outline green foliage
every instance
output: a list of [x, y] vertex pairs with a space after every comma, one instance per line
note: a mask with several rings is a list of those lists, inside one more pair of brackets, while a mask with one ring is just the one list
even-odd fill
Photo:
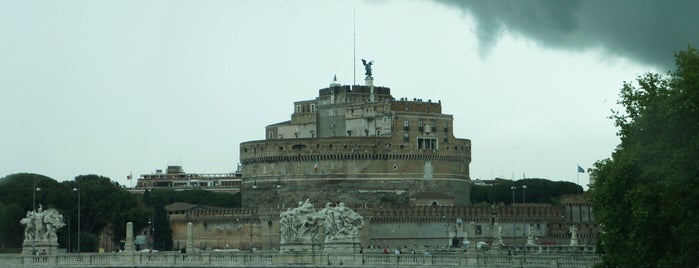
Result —
[[67, 248], [69, 243], [72, 251], [77, 251], [78, 209], [78, 192], [72, 189], [80, 189], [80, 226], [81, 252], [98, 251], [98, 235], [107, 228], [113, 235], [114, 241], [120, 241], [124, 236], [126, 221], [133, 221], [135, 226], [147, 226], [148, 215], [153, 213], [140, 203], [140, 198], [129, 193], [116, 183], [105, 177], [95, 175], [77, 176], [74, 181], [65, 181], [60, 183], [48, 177], [38, 174], [20, 173], [6, 176], [0, 180], [0, 235], [0, 248], [20, 248], [24, 237], [24, 227], [19, 222], [33, 206], [34, 184], [40, 189], [36, 194], [36, 207], [40, 204], [45, 208], [55, 208], [63, 215], [66, 222], [70, 221], [70, 225], [58, 230], [59, 240], [59, 246]]
[[522, 202], [522, 185], [528, 185], [525, 193], [526, 203], [544, 203], [559, 204], [560, 195], [582, 193], [582, 187], [570, 182], [558, 181], [552, 181], [544, 179], [533, 178], [515, 181], [500, 179], [496, 179], [495, 185], [491, 186], [483, 186], [473, 185], [471, 189], [471, 204], [484, 203], [499, 203], [508, 204], [512, 203], [512, 194], [511, 185], [517, 187], [515, 194], [515, 200], [518, 204]]
[[[6, 205], [0, 202], [0, 249], [5, 248], [19, 248], [24, 238], [24, 229], [18, 221], [25, 216], [25, 212], [19, 204], [10, 204]], [[18, 233], [17, 230], [21, 230]]]
[[667, 77], [656, 74], [646, 74], [638, 77], [635, 83], [625, 82], [621, 90], [619, 103], [625, 108], [625, 112], [614, 112], [612, 118], [619, 129], [621, 144], [612, 154], [612, 158], [598, 161], [592, 171], [596, 179], [592, 192], [594, 210], [596, 219], [604, 227], [599, 239], [600, 249], [604, 254], [604, 267], [699, 267], [699, 257], [696, 253], [696, 238], [699, 234], [699, 186], [699, 107], [699, 55], [696, 49], [690, 47], [686, 50], [676, 54], [677, 70], [669, 73]]
[[[0, 179], [0, 234], [0, 248], [12, 248], [19, 249], [24, 238], [24, 227], [19, 222], [34, 205], [34, 196], [36, 200], [37, 207], [41, 204], [44, 209], [51, 208], [56, 208], [60, 211], [63, 211], [66, 205], [66, 201], [61, 197], [65, 191], [65, 187], [60, 184], [51, 178], [42, 175], [29, 173], [19, 173], [6, 176]], [[40, 189], [34, 193], [34, 186]]]

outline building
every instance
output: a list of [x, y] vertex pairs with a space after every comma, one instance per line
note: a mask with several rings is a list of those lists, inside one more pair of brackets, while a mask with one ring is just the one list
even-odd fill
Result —
[[453, 131], [453, 116], [442, 112], [442, 101], [392, 97], [390, 88], [374, 86], [372, 76], [367, 76], [365, 85], [340, 85], [334, 81], [329, 87], [320, 89], [317, 98], [294, 102], [291, 120], [269, 125], [265, 128], [265, 139], [240, 143], [240, 154], [243, 179], [242, 183], [243, 205], [250, 207], [274, 207], [309, 199], [315, 203], [336, 202], [342, 201], [348, 204], [425, 205], [469, 205], [471, 146], [471, 140], [455, 137]]
[[239, 171], [232, 173], [186, 173], [181, 166], [168, 166], [165, 173], [159, 169], [154, 173], [141, 175], [137, 181], [137, 187], [131, 190], [133, 192], [138, 192], [139, 190], [165, 188], [169, 188], [181, 190], [192, 189], [203, 189], [215, 191], [230, 192], [232, 193], [239, 192], [242, 179], [242, 175]]

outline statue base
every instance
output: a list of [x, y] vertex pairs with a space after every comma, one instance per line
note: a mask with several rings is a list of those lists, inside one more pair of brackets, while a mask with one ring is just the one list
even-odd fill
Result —
[[280, 255], [282, 255], [282, 263], [288, 264], [307, 265], [311, 265], [315, 264], [320, 260], [316, 258], [315, 252], [320, 252], [319, 245], [310, 243], [297, 243], [289, 242], [280, 244]]
[[288, 242], [280, 244], [280, 254], [311, 254], [314, 252], [319, 250], [319, 246], [315, 244], [308, 242]]
[[58, 244], [56, 240], [45, 240], [29, 241], [25, 240], [22, 245], [22, 255], [53, 255], [58, 253]]
[[345, 239], [333, 239], [325, 240], [324, 244], [323, 253], [327, 253], [331, 254], [335, 253], [346, 254], [355, 254], [360, 252], [361, 246], [359, 239], [354, 239], [349, 238]]
[[365, 85], [371, 87], [373, 87], [374, 86], [373, 81], [374, 80], [372, 76], [368, 76], [366, 77], [365, 78]]
[[526, 245], [530, 246], [535, 245], [534, 240], [532, 237], [528, 237], [526, 244]]
[[570, 242], [569, 246], [578, 246], [578, 244], [577, 239], [572, 239]]

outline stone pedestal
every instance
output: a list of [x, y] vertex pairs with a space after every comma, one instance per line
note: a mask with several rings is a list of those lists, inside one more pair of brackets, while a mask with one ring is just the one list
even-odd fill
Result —
[[535, 244], [534, 240], [532, 236], [529, 236], [527, 239], [526, 245], [530, 246], [535, 245]]
[[371, 87], [375, 86], [374, 85], [373, 82], [374, 80], [372, 76], [367, 76], [365, 79], [365, 85]]
[[316, 252], [319, 252], [319, 245], [308, 242], [286, 242], [280, 244], [280, 254], [287, 258], [282, 258], [286, 264], [303, 264], [307, 265], [316, 264]]
[[332, 254], [355, 254], [360, 252], [361, 246], [361, 242], [357, 239], [347, 238], [349, 239], [326, 239], [323, 246], [323, 253]]
[[185, 249], [187, 253], [192, 253], [194, 252], [193, 237], [193, 224], [190, 222], [187, 223], [186, 244]]
[[576, 237], [572, 237], [570, 241], [570, 246], [578, 246], [578, 242]]
[[133, 223], [131, 222], [127, 222], [126, 229], [126, 236], [124, 248], [124, 253], [133, 253], [134, 251], [133, 238]]
[[[27, 255], [52, 255], [58, 253], [58, 244], [56, 240], [43, 240], [31, 241], [25, 240], [22, 245], [23, 247], [22, 254]], [[31, 251], [34, 250], [34, 252]]]

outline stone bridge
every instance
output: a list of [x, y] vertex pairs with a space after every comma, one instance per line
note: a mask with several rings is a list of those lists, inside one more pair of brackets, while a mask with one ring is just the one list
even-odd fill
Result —
[[96, 253], [41, 255], [0, 254], [0, 267], [155, 267], [317, 267], [453, 267], [491, 267], [495, 268], [506, 267], [591, 267], [601, 262], [601, 258], [595, 255], [578, 253], [560, 254], [522, 255], [511, 256], [506, 254], [498, 254], [471, 252], [463, 253], [407, 254], [310, 254], [249, 253], [235, 252], [206, 252], [192, 253], [159, 252], [155, 253], [136, 253], [132, 254], [118, 253]]

